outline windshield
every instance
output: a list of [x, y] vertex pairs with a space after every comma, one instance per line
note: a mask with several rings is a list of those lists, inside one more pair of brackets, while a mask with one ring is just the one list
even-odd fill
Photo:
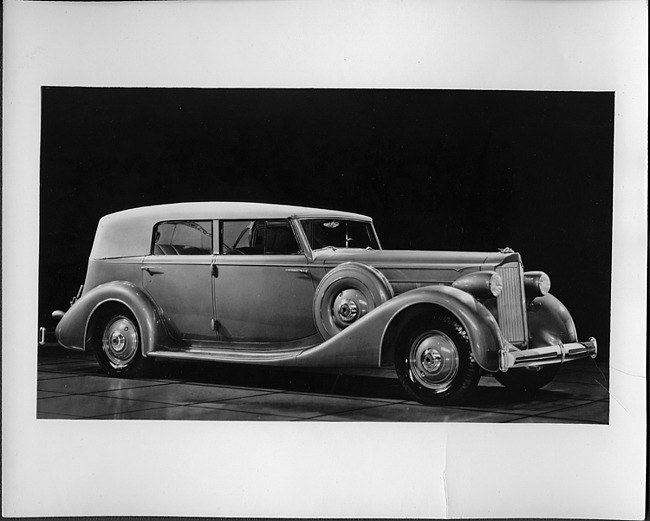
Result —
[[312, 249], [315, 250], [327, 247], [340, 248], [380, 249], [371, 222], [366, 222], [337, 219], [311, 219], [300, 221]]

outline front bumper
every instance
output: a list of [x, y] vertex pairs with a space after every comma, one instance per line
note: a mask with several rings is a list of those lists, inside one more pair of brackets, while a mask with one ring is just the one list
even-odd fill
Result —
[[588, 357], [595, 358], [597, 354], [597, 342], [594, 337], [590, 337], [588, 341], [554, 345], [543, 347], [524, 350], [520, 350], [509, 344], [504, 348], [499, 351], [499, 367], [500, 371], [505, 372], [511, 368], [536, 367], [570, 361]]

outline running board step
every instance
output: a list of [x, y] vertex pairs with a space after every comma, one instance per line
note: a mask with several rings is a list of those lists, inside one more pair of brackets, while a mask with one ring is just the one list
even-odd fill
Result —
[[295, 360], [299, 353], [303, 351], [303, 349], [279, 352], [238, 352], [234, 353], [230, 351], [216, 350], [194, 350], [172, 351], [153, 351], [146, 355], [157, 358], [165, 358], [191, 360], [203, 360], [219, 362], [264, 364], [269, 365], [282, 362], [284, 366]]

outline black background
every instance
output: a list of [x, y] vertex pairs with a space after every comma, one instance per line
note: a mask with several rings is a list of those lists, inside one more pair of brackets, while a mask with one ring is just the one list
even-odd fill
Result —
[[233, 89], [141, 89], [45, 87], [42, 91], [42, 118], [40, 220], [39, 324], [51, 326], [50, 311], [66, 307], [82, 282], [98, 219], [103, 215], [132, 207], [173, 202], [214, 200], [283, 203], [353, 211], [373, 216], [384, 249], [469, 250], [493, 251], [507, 245], [521, 253], [527, 270], [542, 269], [552, 277], [552, 292], [566, 304], [575, 319], [580, 339], [597, 336], [602, 359], [608, 358], [611, 267], [614, 93], [410, 90]]

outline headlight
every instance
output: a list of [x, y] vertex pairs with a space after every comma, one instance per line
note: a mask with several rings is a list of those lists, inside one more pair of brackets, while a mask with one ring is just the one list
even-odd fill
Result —
[[541, 271], [524, 272], [524, 285], [527, 296], [532, 297], [543, 296], [549, 293], [551, 285], [550, 277], [545, 273]]
[[490, 290], [493, 296], [495, 297], [499, 296], [502, 291], [503, 287], [503, 281], [501, 277], [498, 273], [494, 272], [489, 282], [490, 286]]
[[477, 298], [485, 298], [496, 297], [501, 293], [503, 286], [502, 278], [496, 272], [490, 271], [485, 271], [481, 272], [473, 272], [463, 276], [453, 282], [452, 287], [465, 291]]

